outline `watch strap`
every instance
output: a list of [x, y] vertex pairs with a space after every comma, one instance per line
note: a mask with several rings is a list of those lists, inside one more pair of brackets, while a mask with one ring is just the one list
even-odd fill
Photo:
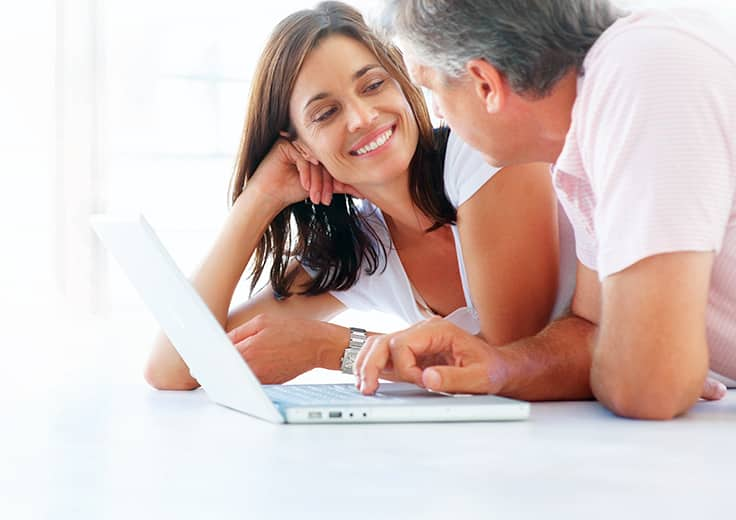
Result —
[[350, 327], [350, 335], [348, 345], [343, 354], [341, 361], [341, 372], [349, 374], [353, 374], [353, 366], [358, 354], [366, 342], [368, 337], [365, 329], [354, 327]]

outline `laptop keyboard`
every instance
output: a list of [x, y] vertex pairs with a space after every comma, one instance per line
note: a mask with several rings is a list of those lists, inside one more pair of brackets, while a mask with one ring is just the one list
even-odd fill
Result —
[[389, 399], [394, 403], [400, 403], [406, 400], [393, 396], [388, 396], [378, 392], [372, 396], [364, 396], [351, 384], [318, 384], [316, 385], [264, 385], [263, 389], [272, 401], [292, 405], [339, 404], [362, 404], [371, 403], [375, 404], [377, 400], [384, 400]]

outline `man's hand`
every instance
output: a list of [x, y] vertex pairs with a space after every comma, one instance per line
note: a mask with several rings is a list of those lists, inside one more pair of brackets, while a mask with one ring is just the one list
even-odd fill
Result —
[[719, 400], [726, 396], [727, 390], [726, 386], [722, 383], [714, 379], [710, 378], [706, 378], [701, 395], [701, 398], [705, 400]]
[[358, 379], [356, 384], [362, 393], [368, 395], [377, 392], [379, 377], [408, 381], [432, 390], [456, 393], [473, 393], [477, 394], [498, 393], [502, 388], [505, 376], [503, 357], [499, 351], [447, 321], [435, 317], [401, 332], [370, 338], [358, 356], [354, 369]]

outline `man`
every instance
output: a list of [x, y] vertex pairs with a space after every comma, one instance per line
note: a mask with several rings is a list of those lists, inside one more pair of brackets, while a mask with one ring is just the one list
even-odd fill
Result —
[[[491, 346], [437, 318], [398, 333], [371, 340], [357, 359], [358, 385], [365, 394], [376, 391], [378, 377], [385, 372], [439, 391], [495, 393], [527, 399], [570, 399], [592, 394], [615, 413], [628, 417], [668, 419], [687, 411], [699, 397], [721, 398], [736, 379], [736, 44], [714, 20], [699, 12], [654, 10], [628, 15], [604, 0], [388, 0], [383, 17], [404, 50], [414, 79], [433, 93], [435, 107], [457, 133], [496, 166], [538, 161], [550, 162], [557, 194], [575, 228], [578, 262], [577, 285], [570, 316], [552, 323], [536, 336], [503, 346]], [[430, 367], [440, 357], [448, 364]]]

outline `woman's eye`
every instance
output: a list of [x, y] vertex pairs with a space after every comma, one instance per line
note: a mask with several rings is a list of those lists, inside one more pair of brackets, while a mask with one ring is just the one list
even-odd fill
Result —
[[322, 122], [327, 120], [336, 110], [334, 107], [318, 115], [314, 120], [314, 122]]
[[368, 85], [365, 90], [368, 91], [374, 91], [380, 88], [383, 84], [385, 80], [378, 80]]

